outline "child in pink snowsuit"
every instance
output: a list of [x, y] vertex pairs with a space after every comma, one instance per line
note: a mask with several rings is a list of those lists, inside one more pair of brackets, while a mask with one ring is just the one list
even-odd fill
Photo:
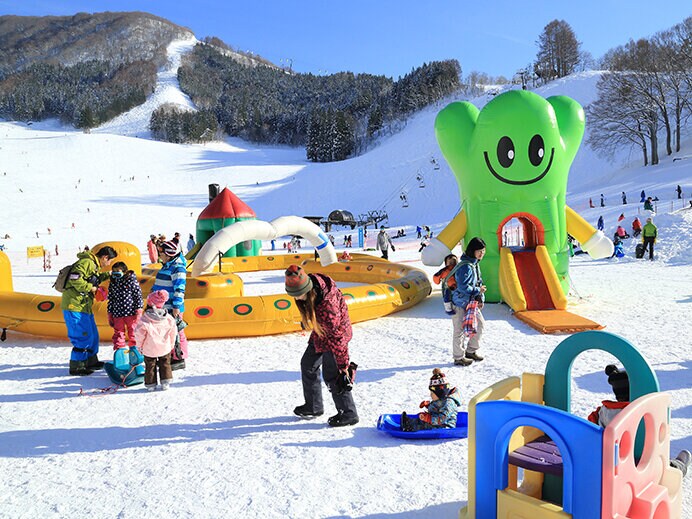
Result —
[[148, 391], [153, 391], [157, 384], [157, 370], [162, 390], [168, 390], [172, 379], [171, 352], [178, 332], [175, 320], [163, 307], [169, 296], [165, 290], [158, 290], [149, 294], [147, 298], [147, 307], [135, 330], [136, 339], [145, 361], [145, 386]]
[[115, 329], [112, 337], [114, 350], [127, 346], [135, 345], [134, 329], [142, 313], [143, 306], [141, 289], [135, 273], [129, 269], [124, 262], [117, 262], [112, 267], [108, 296], [108, 303], [107, 307], [109, 324]]

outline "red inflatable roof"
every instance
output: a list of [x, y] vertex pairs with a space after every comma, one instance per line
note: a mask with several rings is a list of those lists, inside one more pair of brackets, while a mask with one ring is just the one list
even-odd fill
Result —
[[200, 214], [198, 219], [236, 218], [256, 218], [255, 212], [227, 188], [224, 188], [208, 205]]

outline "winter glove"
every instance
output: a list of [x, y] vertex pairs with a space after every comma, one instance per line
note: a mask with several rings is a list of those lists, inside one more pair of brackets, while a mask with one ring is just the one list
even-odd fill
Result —
[[355, 382], [357, 369], [358, 369], [358, 365], [353, 362], [350, 362], [348, 368], [348, 374], [351, 380], [351, 381], [352, 386]]
[[614, 250], [614, 246], [611, 240], [604, 235], [602, 231], [597, 231], [582, 245], [582, 249], [590, 255], [594, 259], [599, 259], [611, 257]]
[[451, 253], [450, 249], [446, 245], [436, 238], [433, 238], [423, 250], [421, 256], [423, 264], [429, 266], [437, 266], [442, 264], [445, 257]]
[[114, 327], [114, 321], [112, 313], [109, 312], [107, 315], [108, 315], [108, 322], [109, 326]]
[[451, 302], [444, 302], [444, 306], [445, 312], [447, 315], [452, 315], [456, 314]]
[[423, 400], [419, 405], [420, 408], [427, 408], [430, 404], [431, 403], [430, 400]]
[[425, 413], [420, 413], [419, 416], [420, 421], [423, 422], [430, 424], [432, 419], [431, 416], [431, 414], [427, 412], [423, 412]]

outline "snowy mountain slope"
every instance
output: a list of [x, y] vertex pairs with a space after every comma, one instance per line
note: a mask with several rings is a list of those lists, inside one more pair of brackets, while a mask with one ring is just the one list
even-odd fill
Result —
[[198, 42], [193, 36], [192, 38], [174, 41], [167, 47], [168, 65], [157, 74], [157, 83], [154, 93], [147, 98], [146, 102], [92, 130], [93, 133], [100, 133], [150, 138], [149, 125], [153, 111], [163, 104], [168, 103], [176, 104], [189, 109], [195, 109], [194, 104], [189, 97], [181, 91], [177, 77], [177, 72], [181, 62], [182, 55], [190, 51]]

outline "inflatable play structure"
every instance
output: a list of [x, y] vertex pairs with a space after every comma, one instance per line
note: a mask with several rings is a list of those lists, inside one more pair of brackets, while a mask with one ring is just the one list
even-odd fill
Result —
[[[409, 266], [394, 264], [365, 254], [353, 254], [353, 260], [345, 263], [337, 262], [333, 247], [317, 226], [300, 217], [282, 217], [270, 223], [250, 220], [237, 222], [221, 230], [199, 248], [187, 280], [185, 303], [186, 336], [191, 339], [254, 336], [293, 332], [301, 330], [299, 314], [293, 299], [283, 293], [265, 296], [244, 296], [243, 281], [237, 273], [270, 270], [285, 270], [290, 264], [299, 263], [308, 273], [321, 272], [333, 277], [337, 282], [360, 283], [342, 290], [348, 304], [350, 317], [353, 323], [377, 318], [414, 306], [431, 294], [431, 285], [425, 272]], [[29, 334], [65, 338], [67, 334], [60, 308], [60, 295], [52, 296], [14, 292], [10, 263], [6, 254], [0, 251], [0, 328]], [[239, 243], [274, 235], [278, 233], [303, 235], [318, 250], [322, 265], [314, 260], [314, 254], [228, 257], [218, 256]], [[107, 244], [118, 252], [118, 259], [125, 261], [138, 275], [144, 296], [148, 294], [154, 282], [156, 269], [152, 264], [142, 270], [140, 250], [126, 242], [105, 242], [91, 247], [94, 251]], [[107, 323], [106, 302], [96, 302], [94, 306], [95, 318], [101, 340], [108, 341], [113, 333]]]
[[[226, 187], [219, 192], [219, 186], [215, 184], [209, 184], [209, 195], [210, 201], [208, 206], [199, 214], [196, 225], [196, 239], [197, 247], [188, 254], [188, 259], [194, 258], [198, 249], [218, 232], [228, 226], [238, 222], [256, 220], [255, 212]], [[261, 254], [261, 241], [257, 239], [249, 239], [234, 245], [226, 250], [221, 256], [226, 257], [238, 257], [255, 256]]]
[[[423, 263], [432, 266], [440, 265], [444, 258], [459, 241], [481, 236], [486, 243], [486, 255], [482, 263], [483, 279], [487, 286], [486, 298], [488, 302], [506, 302], [515, 312], [516, 316], [544, 333], [602, 328], [597, 323], [566, 311], [569, 284], [568, 273], [569, 250], [567, 234], [574, 236], [582, 245], [582, 249], [596, 259], [611, 256], [613, 243], [564, 203], [570, 166], [579, 148], [585, 127], [584, 111], [576, 101], [564, 96], [554, 96], [547, 99], [529, 91], [513, 90], [497, 96], [480, 111], [470, 102], [451, 103], [439, 113], [435, 122], [435, 130], [438, 143], [458, 182], [462, 210], [422, 252]], [[503, 246], [504, 227], [512, 221], [520, 222], [522, 235], [520, 247]]]
[[[459, 519], [545, 519], [573, 517], [579, 519], [676, 519], [681, 517], [682, 472], [669, 466], [670, 429], [670, 396], [660, 392], [656, 376], [651, 367], [631, 343], [615, 335], [599, 331], [587, 331], [570, 336], [559, 344], [548, 360], [544, 375], [524, 373], [521, 378], [511, 377], [496, 383], [480, 392], [468, 404], [468, 505], [460, 511]], [[575, 358], [583, 352], [592, 349], [605, 351], [615, 356], [624, 366], [629, 376], [631, 403], [621, 411], [605, 429], [570, 413], [570, 371]]]

